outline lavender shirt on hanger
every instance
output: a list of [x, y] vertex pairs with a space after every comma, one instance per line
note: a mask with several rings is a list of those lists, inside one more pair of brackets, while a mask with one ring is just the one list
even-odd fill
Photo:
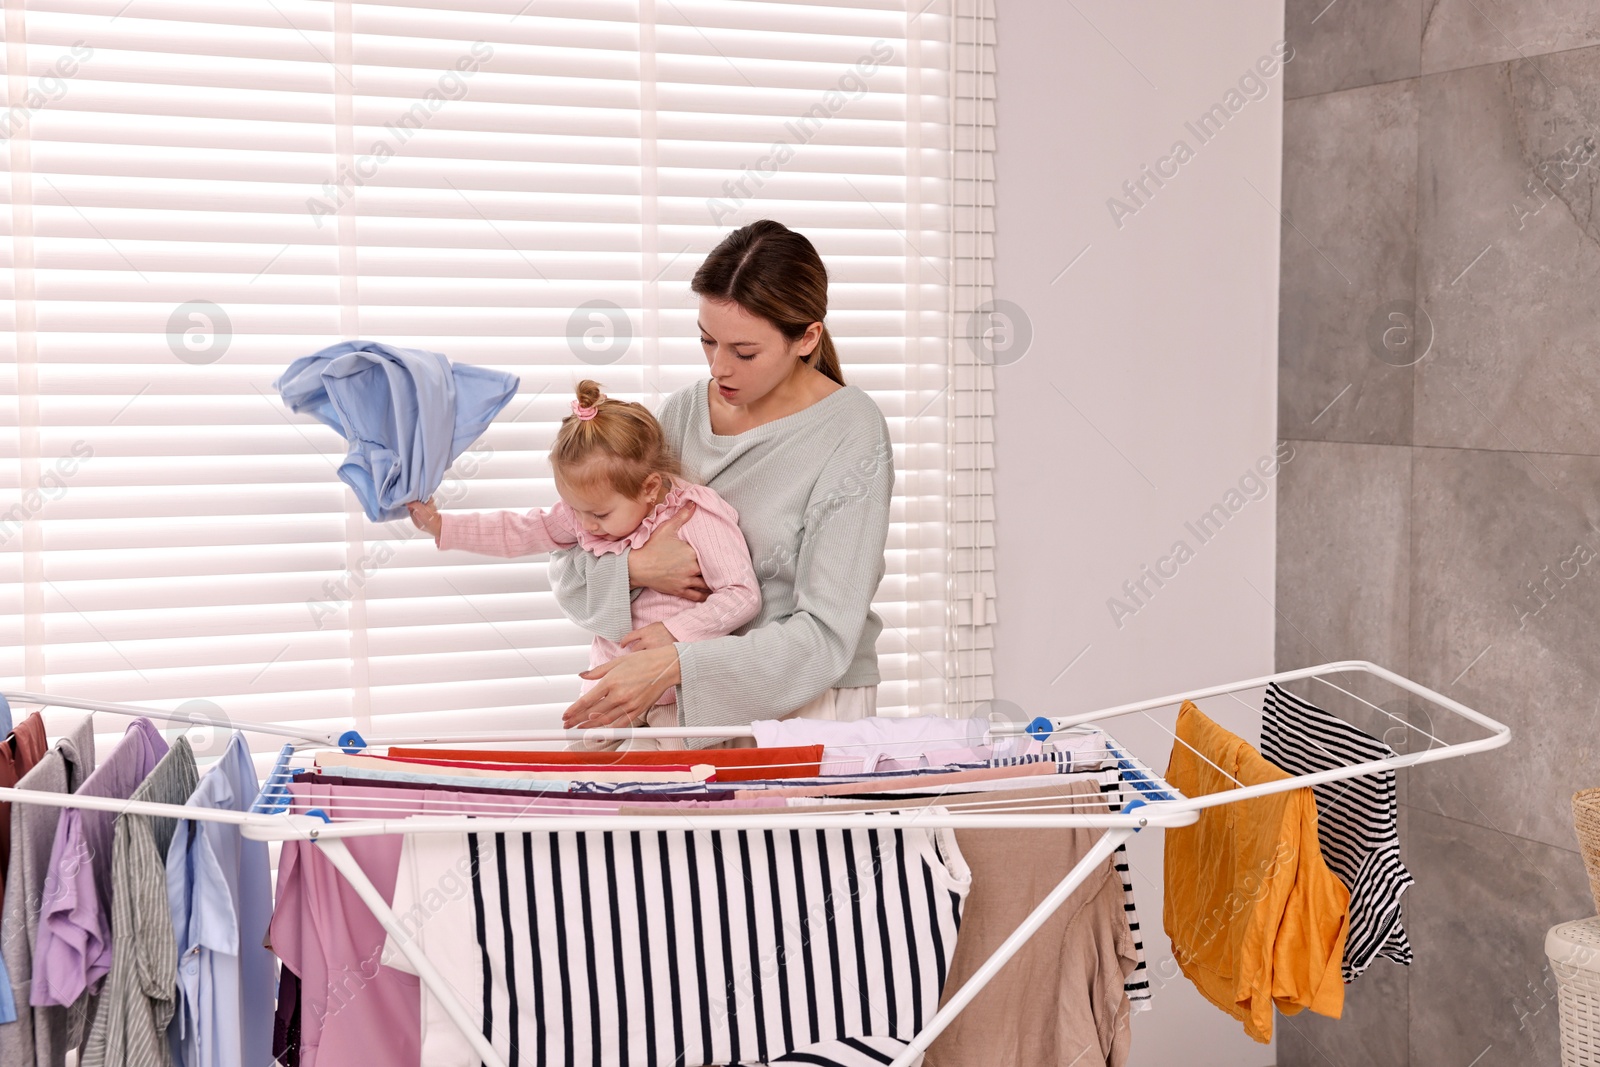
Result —
[[[64, 810], [57, 827], [39, 919], [30, 1002], [33, 1006], [70, 1005], [83, 993], [95, 991], [111, 966], [110, 866], [115, 813], [69, 808]], [[106, 761], [82, 784], [76, 795], [129, 799], [170, 747], [149, 719], [135, 719]]]

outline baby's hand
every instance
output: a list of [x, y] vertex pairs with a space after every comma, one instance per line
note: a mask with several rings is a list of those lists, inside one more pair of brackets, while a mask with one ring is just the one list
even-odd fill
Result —
[[634, 652], [671, 646], [676, 643], [676, 639], [662, 622], [656, 622], [630, 632], [622, 637], [620, 644], [630, 652]]
[[438, 511], [429, 500], [425, 502], [411, 502], [406, 505], [413, 523], [417, 528], [431, 534], [437, 545], [439, 540], [442, 527], [442, 520]]

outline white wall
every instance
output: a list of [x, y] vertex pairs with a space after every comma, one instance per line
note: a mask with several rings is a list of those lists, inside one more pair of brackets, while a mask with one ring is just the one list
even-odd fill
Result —
[[[1279, 204], [1283, 73], [1280, 66], [1206, 144], [1187, 128], [1282, 38], [1282, 0], [1217, 0], [1201, 5], [1123, 5], [1100, 0], [998, 0], [997, 298], [1016, 302], [1031, 320], [1034, 341], [1021, 359], [996, 370], [998, 598], [996, 693], [1032, 714], [1066, 714], [1272, 670], [1275, 488], [1241, 506], [1207, 544], [1185, 529], [1275, 448]], [[1161, 839], [1149, 830], [1132, 845], [1147, 950], [1156, 988], [1154, 1010], [1134, 1018], [1134, 1065], [1264, 1067], [1274, 1056], [1178, 976], [1161, 929]], [[1182, 139], [1194, 155], [1118, 228], [1105, 202]], [[1153, 595], [1117, 625], [1106, 602], [1183, 538], [1195, 552]], [[1160, 770], [1172, 741], [1155, 722], [1122, 718], [1114, 731]], [[1256, 716], [1226, 700], [1207, 711], [1248, 735]]]

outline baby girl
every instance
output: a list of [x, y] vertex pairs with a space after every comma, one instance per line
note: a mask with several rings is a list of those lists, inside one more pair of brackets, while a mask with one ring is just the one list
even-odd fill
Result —
[[[710, 488], [687, 481], [655, 418], [642, 405], [603, 397], [597, 382], [580, 381], [570, 417], [565, 417], [549, 456], [560, 503], [523, 514], [506, 511], [462, 514], [440, 513], [430, 502], [408, 504], [414, 525], [432, 535], [440, 549], [459, 549], [501, 557], [514, 557], [578, 545], [597, 556], [642, 546], [652, 533], [692, 502], [694, 509], [677, 534], [695, 550], [708, 595], [699, 603], [644, 587], [632, 601], [632, 630], [616, 641], [596, 635], [591, 646], [591, 668], [629, 652], [727, 635], [757, 615], [761, 604], [758, 584], [735, 509]], [[649, 726], [677, 725], [675, 689], [670, 687], [647, 717]], [[597, 683], [585, 679], [584, 691]]]

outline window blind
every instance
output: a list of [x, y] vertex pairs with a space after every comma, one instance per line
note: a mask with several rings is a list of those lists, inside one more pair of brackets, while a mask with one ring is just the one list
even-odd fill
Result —
[[451, 473], [436, 499], [447, 509], [524, 509], [556, 502], [545, 455], [580, 377], [649, 406], [706, 375], [688, 280], [706, 253], [734, 226], [769, 216], [809, 236], [831, 272], [829, 323], [850, 381], [869, 391], [889, 419], [898, 469], [885, 577], [878, 594], [883, 713], [931, 713], [947, 706], [954, 559], [950, 542], [956, 22], [951, 5], [839, 0], [824, 5], [713, 0], [474, 0], [458, 3], [279, 0], [7, 0], [5, 6], [8, 346], [0, 377], [0, 683], [7, 688], [170, 706], [205, 699], [234, 721], [297, 722], [376, 735], [549, 727], [577, 693], [590, 637], [560, 615], [542, 557], [505, 561], [439, 551], [407, 523], [369, 524], [334, 473], [345, 444], [332, 430], [286, 411], [270, 384], [294, 357], [357, 336], [425, 349], [520, 375], [520, 393]]

